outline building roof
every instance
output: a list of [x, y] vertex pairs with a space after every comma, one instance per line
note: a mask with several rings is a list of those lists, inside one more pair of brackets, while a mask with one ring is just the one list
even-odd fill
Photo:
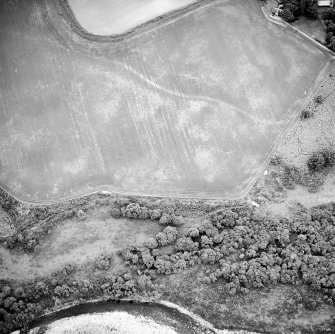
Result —
[[318, 6], [331, 6], [332, 8], [333, 4], [333, 0], [319, 0], [318, 2]]

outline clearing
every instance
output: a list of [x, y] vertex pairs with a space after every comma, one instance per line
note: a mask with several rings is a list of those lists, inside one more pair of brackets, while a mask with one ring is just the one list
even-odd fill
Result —
[[104, 252], [114, 255], [113, 264], [114, 270], [119, 268], [119, 260], [117, 253], [120, 249], [126, 245], [134, 245], [143, 244], [150, 234], [156, 235], [162, 228], [158, 225], [150, 221], [141, 221], [121, 219], [105, 218], [100, 217], [82, 221], [72, 220], [66, 220], [60, 223], [49, 238], [42, 244], [40, 253], [36, 255], [31, 255], [25, 254], [19, 251], [11, 251], [0, 247], [1, 270], [0, 276], [0, 280], [7, 279], [17, 279], [19, 276], [25, 279], [51, 275], [52, 272], [62, 269], [66, 264], [81, 265], [86, 261], [95, 259]]

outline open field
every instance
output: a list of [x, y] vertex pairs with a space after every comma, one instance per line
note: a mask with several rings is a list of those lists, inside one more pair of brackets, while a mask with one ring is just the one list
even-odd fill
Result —
[[[98, 43], [91, 43], [77, 51], [73, 47], [83, 42], [78, 38], [71, 44], [59, 37], [57, 28], [65, 22], [57, 20], [58, 27], [53, 26], [54, 19], [48, 16], [54, 6], [53, 2], [47, 0], [44, 7], [37, 1], [15, 3], [4, 1], [0, 3], [1, 26], [0, 35], [1, 47], [0, 114], [0, 175], [1, 185], [19, 198], [30, 201], [51, 201], [104, 189], [117, 192], [162, 196], [221, 198], [234, 198], [244, 195], [258, 177], [276, 140], [308, 94], [319, 74], [330, 59], [311, 43], [295, 33], [266, 21], [257, 2], [253, 0], [221, 1], [202, 7], [156, 29], [116, 44], [103, 57], [96, 57], [86, 49], [94, 49]], [[110, 48], [105, 42], [104, 49]]]
[[93, 2], [88, 0], [69, 0], [69, 3], [73, 10], [78, 21], [88, 32], [98, 35], [110, 35], [123, 33], [156, 17], [188, 5], [196, 0], [162, 0], [158, 1], [152, 0], [97, 0]]

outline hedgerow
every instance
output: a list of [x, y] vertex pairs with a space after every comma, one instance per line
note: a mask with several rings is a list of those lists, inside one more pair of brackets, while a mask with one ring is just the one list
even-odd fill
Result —
[[139, 219], [146, 219], [157, 220], [160, 224], [164, 225], [168, 225], [179, 226], [183, 224], [183, 217], [179, 215], [172, 213], [164, 212], [159, 209], [150, 209], [145, 206], [143, 206], [138, 203], [131, 202], [126, 205], [122, 206], [120, 210], [122, 216], [126, 218]]

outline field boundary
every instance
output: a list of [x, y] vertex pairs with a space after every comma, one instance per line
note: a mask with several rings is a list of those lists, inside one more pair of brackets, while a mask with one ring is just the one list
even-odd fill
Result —
[[[103, 35], [98, 35], [88, 32], [78, 21], [73, 12], [68, 0], [57, 0], [55, 2], [59, 13], [70, 27], [72, 31], [84, 39], [94, 42], [109, 43], [114, 42], [120, 42], [126, 39], [137, 36], [145, 32], [147, 32], [153, 29], [159, 28], [174, 21], [175, 20], [196, 10], [212, 4], [216, 2], [229, 2], [232, 0], [196, 0], [192, 3], [183, 7], [167, 12], [130, 29], [121, 34]], [[153, 26], [158, 23], [160, 25]]]

